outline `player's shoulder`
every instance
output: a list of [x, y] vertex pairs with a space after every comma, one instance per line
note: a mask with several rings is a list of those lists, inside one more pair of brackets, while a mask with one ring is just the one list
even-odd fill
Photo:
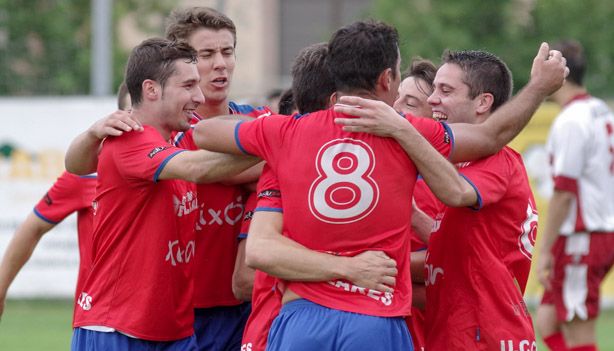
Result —
[[232, 114], [239, 114], [251, 116], [257, 118], [269, 116], [273, 114], [271, 110], [268, 106], [257, 106], [257, 107], [247, 104], [239, 104], [230, 100], [229, 105], [229, 109]]

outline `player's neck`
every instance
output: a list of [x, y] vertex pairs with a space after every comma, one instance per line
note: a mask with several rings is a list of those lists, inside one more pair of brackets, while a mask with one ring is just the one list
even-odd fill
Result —
[[570, 102], [576, 97], [578, 96], [587, 94], [587, 90], [581, 86], [574, 85], [567, 83], [556, 92], [552, 97], [554, 102], [561, 106], [564, 106]]
[[132, 109], [132, 116], [138, 120], [142, 125], [150, 126], [157, 130], [162, 136], [165, 140], [169, 139], [172, 131], [165, 127], [162, 117], [155, 113], [155, 111], [151, 111], [144, 106], [140, 106]]
[[223, 115], [228, 115], [229, 113], [228, 101], [226, 100], [219, 102], [213, 102], [209, 103], [205, 99], [205, 103], [200, 105], [196, 110], [197, 114], [204, 118], [208, 118]]

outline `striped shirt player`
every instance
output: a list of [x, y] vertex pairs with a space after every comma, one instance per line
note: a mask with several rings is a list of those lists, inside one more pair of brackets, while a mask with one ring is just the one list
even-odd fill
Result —
[[[346, 256], [353, 256], [368, 250], [382, 250], [397, 262], [399, 273], [394, 293], [364, 289], [342, 280], [318, 283], [287, 282], [287, 288], [303, 298], [284, 305], [270, 332], [268, 343], [271, 349], [285, 349], [290, 343], [308, 339], [313, 344], [316, 337], [328, 339], [329, 333], [339, 334], [345, 347], [351, 348], [353, 344], [368, 344], [387, 347], [379, 343], [411, 342], [402, 316], [409, 315], [411, 306], [411, 284], [409, 276], [409, 222], [411, 207], [410, 200], [416, 177], [416, 169], [400, 146], [392, 140], [368, 135], [345, 132], [334, 122], [334, 118], [347, 116], [329, 109], [293, 118], [274, 116], [238, 124], [235, 131], [237, 147], [245, 152], [265, 159], [277, 176], [283, 195], [284, 225], [290, 238], [311, 249]], [[411, 123], [446, 157], [450, 152], [452, 139], [445, 125], [429, 120], [408, 117]], [[314, 320], [323, 313], [332, 313], [338, 323], [328, 319], [314, 325]], [[337, 323], [349, 329], [336, 330]], [[308, 330], [300, 326], [308, 324], [314, 326]], [[345, 323], [359, 318], [359, 323]], [[395, 337], [382, 337], [384, 332]], [[394, 318], [375, 319], [371, 316]], [[283, 167], [290, 164], [294, 167]]]
[[[239, 300], [234, 295], [232, 289], [232, 279], [238, 243], [236, 235], [240, 232], [247, 192], [239, 185], [212, 183], [210, 184], [197, 184], [197, 191], [199, 207], [195, 228], [196, 234], [195, 272], [194, 287], [195, 331], [200, 349], [239, 349], [244, 326], [250, 311], [250, 304]], [[228, 106], [230, 114], [240, 114], [257, 118], [270, 115], [271, 111], [266, 107], [254, 107], [230, 102]], [[173, 139], [176, 146], [189, 150], [197, 150], [193, 137], [193, 128], [186, 131], [175, 134]], [[205, 117], [194, 114], [190, 124], [196, 124]]]
[[460, 164], [459, 172], [474, 186], [478, 195], [478, 202], [475, 208], [444, 208], [439, 229], [432, 233], [427, 251], [425, 270], [426, 284], [426, 350], [534, 350], [536, 346], [532, 322], [523, 300], [523, 296], [528, 278], [537, 227], [537, 213], [533, 196], [521, 156], [511, 149], [506, 147], [494, 155], [477, 161]]
[[551, 251], [554, 257], [554, 270], [551, 283], [552, 289], [544, 293], [542, 304], [554, 304], [558, 321], [568, 322], [576, 318], [583, 320], [597, 318], [599, 311], [599, 288], [602, 281], [614, 263], [614, 115], [603, 101], [584, 93], [574, 97], [568, 102], [552, 124], [547, 144], [555, 190], [565, 191], [574, 194], [570, 211], [564, 219]]

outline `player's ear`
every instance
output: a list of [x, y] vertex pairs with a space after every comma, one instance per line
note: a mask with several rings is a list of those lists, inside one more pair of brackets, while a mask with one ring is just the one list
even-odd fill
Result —
[[377, 84], [381, 89], [385, 91], [389, 91], [392, 87], [392, 83], [394, 79], [393, 72], [391, 68], [387, 68], [379, 74], [377, 81]]
[[494, 98], [493, 94], [489, 93], [482, 93], [477, 96], [475, 100], [476, 102], [476, 112], [479, 114], [483, 114], [491, 111], [492, 106], [494, 102]]
[[161, 90], [161, 88], [157, 82], [153, 80], [149, 79], [147, 79], [143, 81], [142, 86], [142, 91], [143, 97], [149, 100], [156, 100]]

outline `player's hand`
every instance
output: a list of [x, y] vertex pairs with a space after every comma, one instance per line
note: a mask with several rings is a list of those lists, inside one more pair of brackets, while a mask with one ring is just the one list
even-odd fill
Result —
[[335, 112], [357, 117], [336, 118], [334, 123], [343, 125], [343, 131], [354, 132], [363, 132], [385, 137], [394, 137], [396, 133], [409, 126], [411, 124], [391, 107], [384, 102], [379, 100], [367, 99], [355, 96], [342, 96], [334, 107]]
[[548, 251], [544, 252], [542, 251], [539, 256], [537, 264], [537, 276], [539, 281], [546, 290], [551, 290], [551, 280], [552, 276], [554, 259], [552, 253]]
[[91, 126], [89, 132], [98, 139], [101, 140], [109, 136], [120, 136], [125, 132], [129, 132], [133, 130], [142, 132], [143, 128], [140, 122], [135, 118], [132, 115], [129, 111], [117, 110], [106, 117], [99, 120]]
[[569, 73], [569, 70], [566, 65], [566, 59], [563, 57], [561, 52], [556, 50], [550, 50], [548, 43], [543, 42], [540, 47], [536, 57], [534, 58], [531, 73], [530, 84], [541, 94], [545, 97], [550, 95], [560, 88]]
[[383, 292], [393, 292], [396, 281], [396, 277], [398, 273], [396, 261], [381, 251], [367, 251], [350, 258], [350, 272], [346, 278], [354, 284], [358, 286]]

